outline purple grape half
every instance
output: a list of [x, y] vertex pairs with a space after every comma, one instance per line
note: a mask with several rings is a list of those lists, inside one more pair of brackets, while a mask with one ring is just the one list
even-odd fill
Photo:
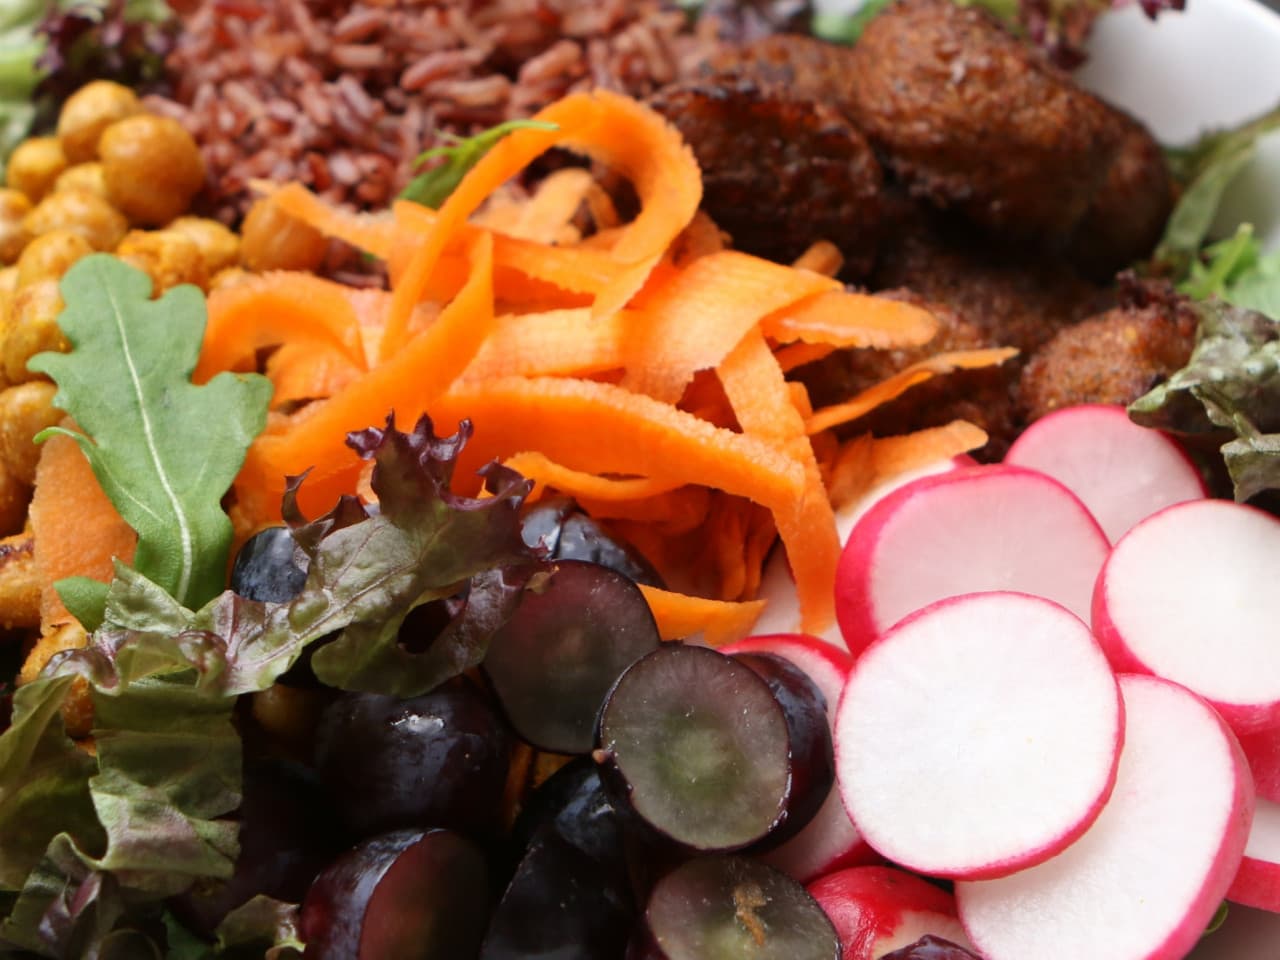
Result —
[[568, 754], [585, 754], [593, 748], [595, 723], [602, 701], [620, 674], [634, 661], [659, 647], [660, 637], [648, 605], [635, 583], [616, 571], [594, 563], [570, 560], [544, 564], [531, 578], [511, 619], [493, 637], [482, 665], [516, 734], [541, 749]]
[[645, 910], [644, 925], [628, 953], [629, 960], [840, 960], [841, 950], [838, 935], [824, 911], [799, 883], [752, 857], [721, 855], [691, 859], [669, 873], [655, 885]]
[[762, 839], [784, 819], [792, 782], [789, 736], [784, 712], [764, 680], [744, 664], [708, 648], [671, 642], [636, 662], [618, 680], [601, 710], [596, 757], [606, 783], [650, 827], [684, 847], [705, 851], [738, 849]]
[[489, 914], [488, 876], [484, 857], [474, 845], [460, 835], [444, 830], [393, 832], [364, 841], [335, 860], [315, 880], [302, 903], [300, 925], [307, 960], [460, 960], [477, 955]]

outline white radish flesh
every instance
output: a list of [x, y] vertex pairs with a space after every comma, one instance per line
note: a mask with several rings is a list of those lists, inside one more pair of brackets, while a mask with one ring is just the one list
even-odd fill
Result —
[[986, 960], [1179, 960], [1194, 946], [1213, 916], [1239, 868], [1253, 812], [1253, 792], [1244, 758], [1233, 735], [1208, 703], [1179, 686], [1150, 676], [1126, 675], [1119, 679], [1127, 716], [1125, 738], [1115, 790], [1093, 827], [1059, 856], [1039, 865], [998, 880], [958, 883], [956, 889], [959, 913], [970, 936]]
[[1280, 520], [1254, 508], [1222, 500], [1202, 500], [1175, 505], [1143, 521], [1118, 542], [1104, 565], [1094, 598], [1093, 627], [1117, 670], [1150, 673], [1180, 683], [1209, 700], [1237, 732], [1246, 733], [1280, 726], [1280, 645], [1273, 600], [1280, 577]]
[[1060, 483], [1038, 472], [1002, 465], [969, 467], [917, 480], [882, 498], [856, 525], [843, 550], [836, 577], [837, 616], [847, 644], [855, 655], [880, 633], [911, 612], [939, 599], [979, 591], [1012, 590], [1049, 598], [1087, 620], [1094, 581], [1110, 545], [1084, 505]]
[[[757, 596], [768, 602], [755, 627], [755, 632], [764, 635], [792, 632], [799, 629], [800, 614], [794, 581], [783, 551], [775, 548], [764, 568]], [[919, 478], [974, 465], [972, 458], [963, 455], [942, 460], [894, 475], [874, 485], [862, 495], [848, 503], [837, 506], [835, 512], [837, 531], [841, 544], [845, 542], [859, 519], [881, 499], [893, 491]], [[846, 644], [837, 625], [833, 624], [819, 636], [824, 640], [843, 648]]]
[[[837, 789], [833, 788], [811, 822], [796, 835], [775, 849], [760, 856], [763, 860], [803, 884], [823, 874], [848, 867], [875, 862], [879, 857], [861, 838], [846, 811]], [[828, 720], [833, 726], [837, 703], [852, 665], [852, 658], [846, 650], [815, 637], [802, 634], [775, 634], [750, 637], [720, 648], [722, 653], [766, 653], [784, 657], [803, 670], [812, 679], [827, 701]]]
[[837, 780], [848, 812], [865, 840], [888, 859], [920, 872], [947, 877], [993, 877], [1048, 859], [1080, 835], [1097, 816], [1113, 784], [1122, 733], [1122, 709], [1116, 682], [1104, 655], [1084, 623], [1056, 603], [1021, 594], [988, 592], [943, 600], [904, 620], [868, 649], [856, 663], [840, 702], [835, 731]]
[[1123, 407], [1108, 405], [1080, 405], [1061, 409], [1036, 421], [1011, 445], [1004, 462], [1037, 470], [1062, 482], [1083, 501], [1113, 543], [1139, 521], [1171, 504], [1207, 497], [1207, 491], [1199, 472], [1176, 441], [1164, 433], [1134, 424]]
[[1226, 895], [1228, 900], [1252, 907], [1280, 913], [1280, 804], [1259, 798], [1256, 807], [1242, 863]]

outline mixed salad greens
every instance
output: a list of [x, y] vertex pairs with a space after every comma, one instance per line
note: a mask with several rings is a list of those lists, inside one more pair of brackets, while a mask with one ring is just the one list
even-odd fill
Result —
[[[303, 518], [294, 498], [305, 477], [290, 479], [283, 513], [310, 565], [302, 593], [286, 603], [256, 602], [224, 590], [232, 530], [221, 501], [265, 419], [271, 387], [256, 375], [223, 374], [198, 387], [190, 381], [204, 332], [204, 303], [194, 288], [178, 288], [153, 301], [144, 275], [103, 254], [82, 260], [64, 278], [62, 326], [74, 349], [32, 362], [58, 384], [57, 406], [75, 418], [79, 430], [65, 430], [85, 452], [102, 487], [139, 537], [133, 565], [118, 564], [112, 584], [69, 580], [58, 587], [67, 608], [93, 633], [87, 648], [60, 656], [42, 678], [16, 691], [11, 725], [0, 737], [0, 891], [0, 948], [51, 957], [210, 957], [250, 944], [279, 957], [297, 949], [296, 906], [258, 897], [227, 915], [212, 946], [188, 931], [166, 906], [166, 899], [192, 885], [228, 878], [237, 858], [243, 745], [233, 719], [238, 696], [267, 689], [307, 653], [320, 681], [340, 688], [412, 697], [476, 665], [516, 602], [528, 576], [530, 554], [520, 535], [519, 511], [530, 485], [511, 471], [490, 467], [482, 500], [455, 496], [449, 484], [468, 429], [440, 439], [426, 419], [404, 433], [393, 422], [352, 435], [349, 444], [374, 467], [375, 512], [348, 498], [319, 519]], [[1199, 342], [1189, 365], [1132, 406], [1132, 416], [1144, 423], [1186, 433], [1219, 435], [1239, 500], [1280, 486], [1280, 254], [1264, 253], [1250, 226], [1205, 246], [1222, 193], [1252, 154], [1259, 137], [1280, 126], [1278, 111], [1171, 156], [1185, 191], [1151, 269], [1202, 303]], [[66, 57], [86, 30], [166, 21], [163, 2], [111, 2], [68, 8], [41, 28], [46, 4], [28, 0], [0, 13], [0, 148], [25, 134], [36, 115], [41, 56]], [[397, 642], [398, 628], [416, 607], [457, 593], [466, 584], [469, 600], [439, 638], [421, 652]], [[507, 131], [466, 142], [406, 195], [432, 206], [448, 195], [470, 160]], [[94, 754], [68, 738], [59, 713], [74, 684], [90, 686], [96, 721]], [[1065, 49], [1067, 3], [994, 2], [1006, 16], [1021, 16]], [[141, 50], [154, 57], [156, 46], [135, 30]]]

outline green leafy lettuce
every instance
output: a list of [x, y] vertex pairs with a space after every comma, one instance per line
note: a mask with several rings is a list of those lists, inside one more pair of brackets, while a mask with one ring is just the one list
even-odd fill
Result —
[[[189, 380], [198, 358], [205, 322], [204, 298], [197, 288], [183, 284], [152, 302], [150, 279], [112, 256], [100, 253], [77, 262], [61, 281], [65, 307], [59, 322], [73, 348], [70, 353], [42, 353], [28, 363], [31, 370], [46, 373], [58, 384], [55, 406], [73, 412], [81, 430], [60, 430], [77, 440], [103, 489], [139, 537], [135, 565], [180, 604], [198, 607], [222, 591], [233, 528], [220, 502], [242, 464], [249, 443], [264, 427], [271, 386], [264, 377], [222, 373], [200, 387]], [[59, 592], [68, 608], [90, 629], [101, 621], [106, 585], [83, 578], [59, 584]]]
[[1196, 304], [1200, 314], [1196, 346], [1187, 365], [1129, 407], [1130, 416], [1141, 424], [1183, 434], [1219, 436], [1225, 441], [1221, 449], [1239, 501], [1249, 500], [1267, 489], [1280, 488], [1280, 320], [1215, 299]]
[[1196, 301], [1200, 317], [1196, 345], [1188, 365], [1130, 406], [1130, 414], [1137, 422], [1183, 434], [1220, 438], [1221, 452], [1238, 500], [1250, 500], [1269, 490], [1280, 489], [1280, 252], [1265, 252], [1250, 224], [1242, 224], [1227, 238], [1206, 244], [1228, 187], [1254, 157], [1259, 138], [1280, 128], [1280, 107], [1235, 128], [1213, 132], [1189, 147], [1169, 151], [1170, 168], [1185, 187], [1155, 254], [1156, 269], [1173, 278], [1179, 291]]

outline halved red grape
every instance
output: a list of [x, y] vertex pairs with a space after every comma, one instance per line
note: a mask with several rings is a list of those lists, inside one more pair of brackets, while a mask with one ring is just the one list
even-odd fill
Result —
[[480, 954], [480, 960], [622, 960], [638, 912], [622, 872], [613, 870], [567, 841], [550, 823], [545, 825], [536, 833], [493, 914]]
[[358, 836], [407, 827], [444, 827], [473, 832], [486, 831], [497, 822], [509, 764], [509, 737], [505, 724], [476, 685], [465, 678], [457, 678], [421, 696], [403, 700], [388, 696], [364, 693], [346, 693], [326, 708], [317, 729], [315, 750], [316, 766], [348, 827]]
[[302, 902], [300, 925], [307, 960], [456, 960], [477, 955], [489, 914], [488, 876], [484, 856], [464, 837], [447, 830], [393, 832], [366, 840], [339, 857], [318, 876]]
[[785, 820], [765, 838], [764, 845], [771, 848], [794, 836], [811, 821], [828, 796], [834, 783], [834, 754], [825, 696], [803, 670], [780, 656], [762, 653], [734, 653], [733, 658], [747, 665], [764, 679], [782, 708], [787, 724], [790, 744], [792, 783]]
[[542, 749], [563, 753], [587, 753], [593, 748], [595, 723], [602, 701], [619, 675], [635, 660], [657, 648], [661, 641], [651, 611], [636, 584], [620, 573], [598, 564], [569, 560], [544, 564], [531, 579], [512, 618], [492, 638], [483, 665], [510, 723], [521, 737]]
[[539, 549], [547, 559], [587, 561], [609, 567], [636, 582], [663, 588], [662, 578], [648, 561], [625, 541], [618, 539], [566, 497], [540, 499], [522, 517], [522, 535], [526, 545]]
[[644, 912], [645, 926], [629, 957], [650, 960], [839, 960], [841, 949], [837, 933], [823, 910], [801, 885], [779, 871], [751, 857], [722, 855], [691, 859], [669, 873], [655, 885]]
[[601, 710], [596, 758], [603, 764], [602, 775], [645, 823], [683, 846], [706, 851], [738, 849], [761, 839], [783, 820], [792, 784], [788, 729], [783, 710], [765, 682], [747, 666], [708, 648], [671, 642], [636, 662], [619, 678]]
[[882, 960], [981, 960], [978, 956], [967, 949], [948, 940], [931, 935], [925, 935], [913, 943], [883, 956]]

